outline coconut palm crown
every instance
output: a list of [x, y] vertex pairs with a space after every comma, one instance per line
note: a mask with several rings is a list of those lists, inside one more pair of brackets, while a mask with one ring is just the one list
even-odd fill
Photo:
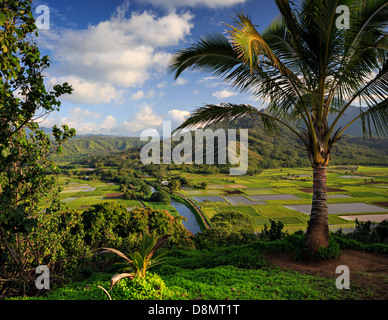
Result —
[[[275, 0], [280, 15], [259, 34], [251, 18], [243, 13], [236, 13], [232, 24], [227, 26], [226, 34], [210, 34], [200, 37], [194, 44], [176, 53], [170, 67], [177, 79], [184, 70], [200, 70], [221, 78], [238, 90], [251, 93], [254, 97], [268, 102], [268, 107], [263, 111], [249, 105], [236, 105], [228, 103], [217, 105], [208, 105], [198, 108], [178, 129], [219, 122], [252, 119], [262, 120], [265, 129], [276, 132], [282, 125], [292, 131], [304, 144], [313, 169], [313, 197], [311, 214], [306, 236], [306, 244], [309, 255], [314, 255], [320, 247], [327, 247], [329, 240], [327, 201], [326, 171], [333, 146], [350, 125], [360, 118], [364, 136], [385, 136], [388, 131], [388, 35], [386, 31], [388, 12], [387, 0], [303, 0], [298, 2], [298, 6], [287, 0]], [[341, 128], [337, 123], [352, 105], [359, 105], [360, 113]], [[344, 4], [349, 10], [349, 28], [339, 28], [336, 21], [341, 18], [336, 9]]]

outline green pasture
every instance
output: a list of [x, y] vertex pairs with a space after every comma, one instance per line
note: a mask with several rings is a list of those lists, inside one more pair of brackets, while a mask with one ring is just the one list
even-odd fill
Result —
[[[312, 172], [310, 168], [284, 169], [271, 169], [265, 170], [260, 174], [253, 176], [231, 177], [227, 175], [223, 177], [219, 174], [215, 179], [201, 174], [195, 178], [198, 183], [205, 181], [219, 185], [217, 190], [208, 188], [204, 191], [192, 193], [186, 191], [187, 196], [212, 195], [227, 196], [222, 190], [237, 190], [241, 192], [239, 195], [249, 198], [254, 195], [291, 194], [301, 199], [291, 200], [262, 200], [268, 204], [258, 205], [228, 205], [228, 203], [214, 202], [200, 203], [201, 208], [205, 216], [210, 219], [218, 212], [228, 210], [234, 210], [250, 214], [253, 218], [255, 231], [259, 231], [270, 224], [270, 219], [283, 222], [286, 231], [293, 232], [299, 230], [305, 230], [309, 219], [309, 215], [283, 207], [285, 205], [310, 204], [312, 200], [312, 193], [303, 191], [301, 189], [312, 188]], [[328, 198], [328, 203], [356, 203], [360, 202], [375, 205], [375, 202], [388, 202], [388, 167], [342, 166], [334, 167], [328, 167], [328, 178], [327, 183], [329, 190], [327, 195], [343, 195], [349, 197]], [[341, 218], [334, 214], [329, 214], [329, 226], [331, 230], [354, 227], [355, 223]], [[329, 188], [342, 189], [333, 193]], [[230, 187], [235, 184], [235, 188]]]
[[[175, 172], [185, 176], [195, 185], [205, 181], [208, 185], [206, 189], [184, 189], [179, 191], [190, 198], [205, 196], [219, 196], [224, 197], [229, 196], [226, 191], [232, 192], [237, 191], [235, 195], [244, 196], [250, 200], [250, 196], [265, 195], [289, 194], [300, 198], [291, 200], [262, 200], [267, 204], [253, 205], [232, 205], [227, 202], [213, 202], [207, 201], [198, 203], [208, 221], [218, 212], [229, 210], [234, 210], [252, 215], [255, 231], [261, 232], [265, 225], [270, 226], [270, 219], [280, 221], [285, 225], [284, 230], [291, 233], [298, 230], [305, 230], [310, 216], [283, 206], [292, 205], [311, 204], [313, 194], [305, 189], [312, 188], [312, 168], [281, 168], [265, 170], [261, 173], [253, 176], [241, 176], [196, 174], [179, 171]], [[328, 168], [327, 184], [329, 189], [327, 195], [343, 195], [349, 197], [328, 198], [328, 203], [365, 203], [376, 205], [375, 203], [388, 202], [388, 167], [348, 166], [334, 166]], [[122, 202], [128, 207], [140, 207], [141, 203], [137, 200], [109, 199], [105, 198], [107, 194], [120, 192], [120, 187], [107, 181], [101, 181], [95, 178], [91, 181], [76, 177], [58, 176], [58, 182], [63, 190], [61, 198], [69, 209], [82, 210], [95, 204], [103, 202], [116, 201]], [[340, 218], [335, 214], [329, 214], [329, 226], [331, 230], [354, 227], [355, 223]], [[155, 209], [167, 210], [173, 217], [179, 214], [172, 206], [160, 203], [146, 202], [145, 205]], [[96, 189], [92, 191], [84, 191], [88, 186]], [[340, 189], [341, 191], [332, 192], [330, 188]]]

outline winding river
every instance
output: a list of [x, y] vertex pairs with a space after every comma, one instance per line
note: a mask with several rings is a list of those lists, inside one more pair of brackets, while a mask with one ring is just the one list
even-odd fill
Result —
[[[182, 220], [182, 223], [185, 228], [189, 231], [193, 233], [194, 235], [201, 231], [199, 224], [197, 223], [195, 215], [192, 212], [185, 204], [175, 201], [177, 200], [171, 199], [171, 206], [175, 208], [178, 212], [180, 216], [187, 218], [187, 220]], [[151, 187], [152, 193], [156, 190], [152, 187]]]

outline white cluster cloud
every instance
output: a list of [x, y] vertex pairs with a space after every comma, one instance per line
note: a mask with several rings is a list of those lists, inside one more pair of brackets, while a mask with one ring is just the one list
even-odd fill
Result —
[[235, 92], [229, 91], [225, 89], [224, 90], [213, 92], [215, 93], [212, 93], [213, 96], [220, 100], [226, 98], [237, 95], [237, 93]]
[[55, 39], [55, 58], [57, 62], [54, 68], [55, 75], [62, 75], [50, 81], [55, 80], [71, 84], [75, 90], [72, 95], [63, 98], [74, 103], [94, 104], [116, 102], [120, 101], [124, 93], [128, 88], [142, 86], [150, 77], [154, 77], [166, 71], [171, 55], [166, 48], [177, 44], [189, 34], [193, 25], [191, 21], [194, 17], [189, 13], [178, 14], [173, 11], [161, 17], [146, 11], [142, 13], [132, 12], [128, 18], [128, 1], [122, 6], [120, 6], [110, 20], [100, 22], [96, 25], [90, 25], [87, 29], [79, 30], [64, 30], [60, 37], [46, 36]]
[[[182, 123], [189, 114], [188, 110], [181, 110], [173, 107], [168, 111], [156, 113], [150, 100], [146, 104], [144, 100], [163, 96], [165, 88], [169, 86], [168, 82], [161, 77], [165, 72], [171, 57], [171, 47], [177, 45], [190, 35], [193, 27], [194, 15], [176, 8], [202, 6], [210, 8], [227, 7], [246, 2], [245, 0], [137, 0], [170, 10], [158, 15], [153, 11], [129, 11], [129, 1], [125, 1], [108, 20], [91, 25], [84, 29], [61, 29], [45, 30], [39, 40], [40, 45], [53, 52], [52, 58], [55, 62], [47, 75], [49, 87], [59, 83], [67, 82], [74, 88], [73, 94], [61, 96], [61, 100], [69, 102], [73, 107], [67, 110], [66, 114], [53, 113], [40, 124], [49, 128], [55, 125], [67, 124], [77, 130], [78, 134], [109, 134], [134, 136], [147, 129], [161, 132], [163, 121], [171, 121], [172, 129]], [[115, 104], [132, 111], [130, 116], [120, 117], [111, 112], [103, 113], [91, 111], [94, 105]], [[212, 93], [218, 99], [227, 98], [237, 93], [223, 90]], [[203, 86], [214, 88], [220, 84], [212, 77], [208, 77], [203, 80]], [[185, 85], [189, 80], [180, 77], [172, 86]], [[150, 79], [160, 81], [151, 89], [144, 86]], [[73, 105], [87, 106], [81, 108]], [[141, 100], [143, 104], [136, 105]]]
[[[78, 107], [68, 109], [68, 115], [60, 117], [58, 113], [52, 114], [47, 118], [39, 122], [41, 127], [46, 127], [50, 128], [55, 125], [55, 124], [59, 126], [66, 123], [69, 127], [76, 129], [77, 133], [82, 134], [94, 134], [109, 133], [115, 126], [117, 122], [113, 116], [109, 115], [101, 120], [102, 115], [101, 113]], [[95, 122], [99, 120], [99, 123]]]
[[245, 3], [246, 0], [141, 0], [142, 2], [146, 2], [150, 3], [155, 6], [166, 7], [164, 8], [174, 9], [180, 7], [192, 7], [201, 6], [210, 8], [214, 9], [224, 7], [228, 7], [233, 6], [237, 4]]
[[125, 133], [137, 133], [145, 129], [152, 128], [157, 128], [161, 126], [163, 119], [161, 116], [155, 114], [151, 106], [147, 105], [143, 105], [139, 111], [135, 114], [133, 118], [128, 121], [124, 121], [123, 125], [123, 129]]
[[71, 95], [66, 95], [61, 98], [75, 104], [81, 104], [94, 105], [108, 103], [121, 103], [124, 95], [124, 89], [117, 89], [112, 85], [106, 82], [100, 82], [91, 80], [86, 80], [74, 75], [68, 75], [70, 76], [52, 77], [50, 80], [49, 85], [52, 86], [56, 84], [60, 84], [66, 82], [70, 84], [74, 90]]
[[190, 113], [186, 110], [173, 109], [168, 111], [165, 115], [157, 115], [154, 111], [151, 105], [143, 104], [139, 111], [135, 114], [133, 118], [128, 121], [124, 121], [124, 122], [121, 128], [122, 133], [128, 134], [139, 134], [141, 131], [146, 130], [153, 132], [159, 131], [162, 136], [162, 129], [163, 121], [170, 121], [172, 129], [176, 128], [179, 125], [183, 122]]

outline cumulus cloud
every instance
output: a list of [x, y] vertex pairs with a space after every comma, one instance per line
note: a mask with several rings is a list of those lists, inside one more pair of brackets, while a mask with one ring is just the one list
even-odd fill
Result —
[[99, 82], [91, 80], [86, 80], [74, 75], [68, 75], [70, 76], [53, 77], [50, 79], [49, 84], [51, 86], [61, 83], [68, 82], [72, 87], [74, 89], [71, 95], [65, 95], [60, 98], [62, 99], [71, 102], [75, 104], [91, 104], [116, 103], [121, 103], [125, 92], [123, 89], [117, 89], [112, 85], [108, 83], [104, 82]]
[[157, 114], [153, 108], [152, 104], [144, 103], [138, 107], [138, 111], [129, 119], [117, 119], [111, 115], [103, 116], [101, 113], [77, 107], [68, 109], [67, 115], [63, 116], [56, 112], [51, 113], [46, 119], [38, 121], [41, 127], [51, 127], [55, 124], [59, 126], [66, 123], [70, 128], [75, 128], [78, 134], [109, 134], [121, 136], [138, 136], [145, 130], [163, 135], [163, 122], [170, 121], [172, 131], [182, 123], [191, 113], [186, 110], [173, 109], [163, 114]]
[[67, 124], [70, 128], [75, 128], [78, 134], [109, 134], [115, 128], [117, 121], [113, 116], [109, 115], [102, 119], [101, 120], [102, 115], [98, 112], [95, 112], [88, 109], [84, 109], [78, 107], [74, 108], [70, 108], [68, 111], [68, 115], [60, 117], [58, 113], [54, 113], [50, 114], [47, 118], [39, 122], [41, 127], [47, 127], [51, 128], [55, 125], [60, 126], [63, 124]]
[[117, 122], [115, 118], [113, 116], [109, 115], [103, 121], [100, 126], [101, 128], [107, 130], [107, 129], [110, 130], [114, 128]]
[[245, 3], [247, 0], [142, 0], [142, 2], [146, 2], [150, 3], [155, 6], [164, 7], [170, 9], [181, 7], [192, 7], [201, 6], [210, 8], [214, 9], [224, 7], [230, 7], [239, 4]]
[[127, 133], [137, 133], [145, 129], [151, 129], [158, 128], [162, 125], [163, 119], [160, 115], [155, 114], [155, 113], [151, 106], [147, 105], [143, 105], [139, 111], [135, 114], [133, 118], [127, 121], [123, 121], [122, 130]]
[[153, 13], [146, 11], [142, 13], [134, 12], [127, 18], [128, 3], [118, 8], [116, 13], [109, 20], [100, 22], [96, 25], [90, 25], [87, 29], [79, 30], [61, 30], [60, 37], [52, 37], [55, 41], [55, 56], [56, 64], [52, 66], [55, 74], [65, 79], [78, 90], [70, 99], [71, 102], [93, 104], [112, 101], [119, 90], [142, 86], [149, 78], [165, 72], [171, 55], [166, 48], [177, 44], [189, 34], [193, 26], [192, 22], [193, 16], [189, 13], [179, 13], [171, 12], [163, 16], [158, 16]]
[[222, 99], [227, 98], [238, 94], [235, 92], [230, 91], [223, 89], [225, 90], [219, 91], [217, 91], [211, 94], [218, 99]]
[[168, 110], [168, 115], [171, 120], [180, 122], [180, 123], [184, 121], [190, 114], [190, 112], [186, 110], [183, 110], [173, 109], [169, 111]]
[[132, 118], [124, 122], [119, 126], [121, 134], [132, 135], [138, 135], [142, 132], [158, 132], [162, 137], [163, 133], [163, 122], [170, 122], [172, 131], [183, 122], [190, 113], [189, 111], [185, 110], [174, 109], [170, 110], [166, 113], [161, 115], [156, 114], [151, 105], [143, 104], [140, 109]]
[[178, 85], [183, 85], [187, 83], [188, 81], [187, 79], [183, 78], [178, 78], [174, 83], [173, 85], [175, 86]]
[[140, 90], [132, 94], [130, 98], [133, 100], [138, 100], [143, 98], [144, 96], [144, 91]]

